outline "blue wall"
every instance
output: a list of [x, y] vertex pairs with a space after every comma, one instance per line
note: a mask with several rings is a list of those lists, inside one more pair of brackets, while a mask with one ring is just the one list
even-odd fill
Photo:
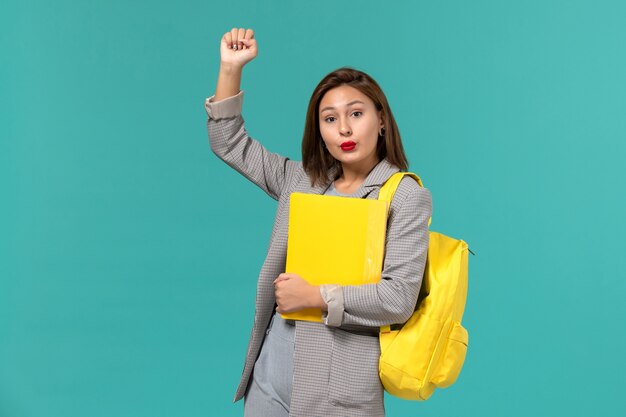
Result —
[[238, 416], [243, 403], [230, 403], [241, 371], [253, 314], [256, 279], [267, 249], [276, 203], [213, 155], [208, 147], [204, 99], [214, 92], [219, 62], [219, 37], [234, 26], [255, 29], [260, 55], [244, 69], [244, 115], [248, 131], [273, 151], [298, 159], [307, 103], [314, 86], [327, 72], [347, 64], [370, 73], [384, 88], [399, 124], [412, 170], [421, 176], [435, 199], [432, 229], [465, 239], [477, 255], [470, 258], [470, 287], [464, 322], [470, 333], [470, 349], [458, 383], [421, 404], [388, 398], [388, 416], [577, 416], [626, 414], [626, 406], [619, 392], [626, 384], [624, 214], [623, 167], [626, 160], [626, 3], [619, 1], [532, 1], [350, 2], [328, 1], [200, 2], [23, 0], [3, 2], [0, 12], [0, 417]]

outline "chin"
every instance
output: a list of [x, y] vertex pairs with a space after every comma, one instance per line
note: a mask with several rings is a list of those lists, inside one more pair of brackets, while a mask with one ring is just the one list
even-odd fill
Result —
[[341, 163], [349, 165], [355, 165], [360, 163], [363, 162], [363, 159], [359, 158], [344, 158], [339, 160]]
[[354, 154], [346, 154], [342, 155], [338, 155], [337, 157], [334, 158], [342, 162], [357, 162], [357, 160], [361, 159], [358, 155]]

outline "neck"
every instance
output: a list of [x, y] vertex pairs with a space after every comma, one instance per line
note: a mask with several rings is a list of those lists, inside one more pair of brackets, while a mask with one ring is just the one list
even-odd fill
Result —
[[362, 161], [358, 164], [346, 164], [342, 163], [342, 170], [343, 172], [340, 178], [343, 183], [351, 184], [361, 182], [365, 180], [367, 176], [371, 171], [380, 161], [375, 153], [370, 160], [366, 161]]

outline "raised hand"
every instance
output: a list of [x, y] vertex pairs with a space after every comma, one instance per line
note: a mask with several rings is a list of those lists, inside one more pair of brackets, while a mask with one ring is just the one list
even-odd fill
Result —
[[222, 38], [220, 47], [221, 61], [221, 65], [228, 65], [237, 68], [241, 68], [256, 57], [258, 52], [256, 39], [254, 39], [254, 32], [252, 29], [234, 28], [230, 31], [225, 33]]

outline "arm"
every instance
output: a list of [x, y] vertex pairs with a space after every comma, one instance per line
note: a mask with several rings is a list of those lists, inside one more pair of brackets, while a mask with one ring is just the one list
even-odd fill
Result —
[[210, 146], [215, 155], [225, 162], [259, 187], [274, 199], [278, 199], [285, 185], [288, 169], [292, 168], [292, 163], [288, 158], [269, 151], [260, 143], [248, 135], [241, 112], [244, 92], [240, 90], [236, 95], [214, 102], [216, 95], [206, 98], [205, 106], [208, 116], [207, 124]]
[[288, 167], [293, 165], [288, 163], [289, 158], [270, 152], [257, 141], [248, 136], [241, 113], [243, 97], [243, 93], [240, 89], [242, 71], [245, 64], [256, 57], [257, 53], [256, 41], [252, 30], [234, 29], [222, 37], [220, 50], [221, 56], [221, 62], [215, 94], [205, 100], [205, 107], [208, 117], [207, 125], [211, 149], [217, 156], [258, 186], [274, 199], [278, 199], [284, 187]]
[[406, 322], [414, 310], [422, 281], [429, 243], [428, 222], [432, 212], [431, 194], [427, 189], [419, 187], [413, 179], [407, 178], [401, 182], [412, 181], [411, 186], [399, 187], [394, 198], [401, 200], [396, 212], [390, 214], [382, 276], [380, 283], [357, 286], [341, 286], [325, 285], [321, 286], [321, 294], [328, 306], [328, 313], [325, 319], [327, 325], [338, 326], [345, 324], [352, 324], [370, 326], [379, 326]]

